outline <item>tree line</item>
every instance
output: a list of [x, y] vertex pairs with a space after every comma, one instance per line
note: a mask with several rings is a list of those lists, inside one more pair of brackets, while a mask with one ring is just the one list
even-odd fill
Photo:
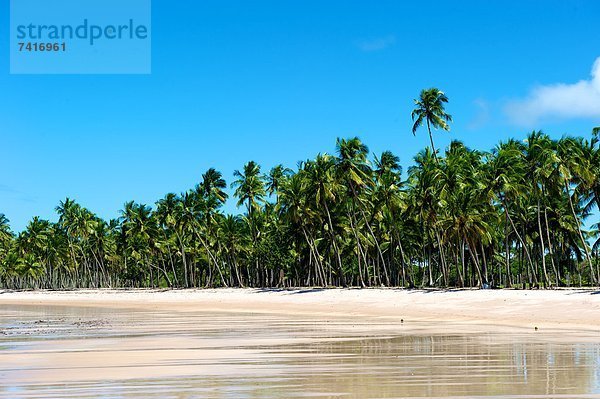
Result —
[[127, 201], [118, 218], [107, 221], [68, 197], [56, 207], [57, 223], [34, 217], [22, 232], [13, 233], [5, 216], [0, 214], [0, 286], [13, 289], [42, 288], [54, 289], [112, 287], [289, 287], [293, 286], [520, 287], [596, 286], [600, 280], [598, 224], [586, 229], [586, 219], [600, 203], [600, 150], [597, 128], [589, 139], [568, 136], [555, 140], [541, 132], [532, 132], [523, 140], [506, 140], [487, 153], [469, 148], [459, 141], [453, 141], [441, 155], [435, 148], [431, 128], [447, 129], [451, 118], [443, 108], [448, 99], [437, 89], [423, 90], [413, 113], [413, 134], [422, 124], [428, 127], [431, 146], [418, 153], [404, 175], [398, 157], [388, 150], [371, 158], [368, 148], [359, 138], [337, 139], [335, 154], [322, 153], [299, 164], [295, 171], [278, 164], [265, 174], [253, 160], [234, 173], [233, 195], [244, 212], [238, 215], [226, 214], [222, 209], [228, 198], [227, 185], [220, 172], [212, 168], [205, 172], [196, 187], [180, 194], [168, 193], [153, 206]]

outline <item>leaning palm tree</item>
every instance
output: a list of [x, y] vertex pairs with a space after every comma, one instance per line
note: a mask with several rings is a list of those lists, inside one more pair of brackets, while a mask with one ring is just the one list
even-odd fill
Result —
[[421, 91], [419, 99], [414, 100], [416, 107], [412, 112], [411, 116], [414, 123], [412, 130], [413, 135], [416, 135], [416, 131], [425, 122], [427, 126], [433, 154], [436, 159], [437, 159], [435, 146], [431, 130], [431, 126], [436, 129], [440, 128], [447, 131], [451, 130], [447, 122], [452, 122], [452, 117], [445, 112], [444, 104], [448, 102], [448, 98], [443, 92], [436, 88], [430, 88]]

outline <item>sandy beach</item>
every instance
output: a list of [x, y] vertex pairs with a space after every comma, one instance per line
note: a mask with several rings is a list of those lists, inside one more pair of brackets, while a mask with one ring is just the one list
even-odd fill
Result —
[[588, 289], [570, 290], [402, 290], [392, 289], [309, 289], [287, 290], [243, 289], [209, 289], [205, 290], [104, 290], [0, 292], [0, 305], [43, 305], [95, 307], [123, 307], [171, 310], [176, 311], [203, 311], [250, 313], [277, 313], [291, 315], [307, 315], [326, 317], [375, 317], [409, 321], [461, 323], [530, 328], [539, 327], [549, 327], [565, 329], [596, 330], [600, 329], [600, 291]]
[[521, 291], [463, 290], [326, 289], [288, 290], [220, 289], [216, 290], [82, 290], [66, 292], [37, 291], [0, 293], [0, 398], [97, 397], [246, 397], [251, 398], [332, 397], [471, 397], [484, 394], [493, 397], [518, 394], [522, 397], [596, 397], [600, 330], [600, 295], [594, 290]]

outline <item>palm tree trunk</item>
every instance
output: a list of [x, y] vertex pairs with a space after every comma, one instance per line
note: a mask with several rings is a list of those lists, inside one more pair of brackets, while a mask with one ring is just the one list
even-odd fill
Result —
[[322, 285], [324, 285], [324, 279], [323, 274], [321, 270], [323, 269], [319, 254], [313, 239], [312, 236], [307, 233], [306, 229], [302, 226], [303, 233], [307, 242], [309, 246], [311, 256], [315, 262], [315, 273], [321, 281]]
[[540, 200], [538, 197], [537, 204], [537, 217], [538, 231], [540, 242], [541, 254], [542, 268], [544, 276], [544, 281], [546, 285], [550, 285], [550, 280], [548, 276], [546, 265], [545, 256], [545, 246], [543, 236], [541, 223], [540, 208]]
[[218, 272], [220, 276], [222, 283], [225, 287], [228, 287], [226, 280], [223, 275], [221, 268], [220, 268], [217, 260], [210, 249], [205, 241], [200, 235], [198, 231], [194, 230], [195, 233], [201, 243], [204, 247]]
[[437, 156], [433, 138], [431, 130], [429, 118], [427, 118], [427, 125], [430, 141], [434, 158], [437, 161], [435, 162], [439, 162]]
[[178, 232], [176, 235], [180, 244], [181, 251], [182, 261], [184, 268], [184, 277], [185, 287], [189, 289], [190, 286], [188, 278], [188, 268], [187, 261], [185, 253], [185, 247], [182, 239]]
[[[387, 284], [389, 285], [389, 277], [387, 272], [386, 263], [381, 249], [378, 241], [371, 227], [361, 206], [359, 204], [359, 209], [366, 225], [371, 235], [372, 236], [382, 263]], [[353, 184], [350, 184], [353, 195], [353, 209], [355, 206], [355, 202], [359, 199]]]
[[414, 288], [414, 283], [410, 272], [407, 273], [407, 269], [406, 271], [407, 266], [411, 265], [406, 262], [405, 261], [406, 257], [401, 241], [398, 236], [398, 243], [401, 254], [401, 263], [403, 279], [406, 279], [409, 285], [409, 288]]
[[570, 192], [568, 182], [565, 178], [565, 187], [570, 206], [571, 211], [576, 223], [578, 233], [581, 240], [586, 257], [589, 266], [590, 272], [590, 280], [592, 284], [596, 284], [596, 278], [593, 267], [587, 244], [583, 236], [579, 220], [576, 214]]
[[443, 278], [444, 282], [444, 286], [448, 286], [448, 277], [447, 270], [445, 262], [445, 255], [441, 240], [437, 229], [435, 229], [436, 240], [437, 240], [440, 253], [440, 258], [442, 273]]
[[524, 250], [528, 260], [528, 264], [529, 264], [532, 269], [533, 267], [533, 263], [528, 249], [524, 241], [516, 228], [512, 219], [509, 214], [508, 209], [503, 199], [502, 201], [502, 205], [505, 211], [505, 214], [511, 225]]
[[338, 268], [339, 273], [342, 286], [346, 287], [346, 280], [344, 275], [343, 268], [340, 251], [338, 247], [336, 238], [334, 234], [333, 225], [331, 215], [327, 203], [323, 197], [323, 204], [327, 215], [330, 235], [334, 249], [336, 257]]
[[359, 273], [359, 279], [361, 287], [364, 288], [366, 287], [364, 280], [363, 271], [361, 265], [361, 256], [364, 261], [364, 265], [365, 271], [367, 268], [367, 262], [363, 252], [359, 237], [355, 226], [356, 222], [352, 212], [348, 212], [348, 218], [350, 222], [351, 228], [355, 238], [357, 246], [357, 258]]
[[480, 242], [480, 244], [482, 252], [482, 272], [484, 279], [484, 283], [489, 283], [488, 265], [484, 247], [483, 242]]
[[472, 242], [468, 240], [466, 236], [464, 238], [467, 243], [469, 247], [469, 253], [473, 261], [475, 266], [478, 279], [478, 281], [480, 288], [485, 283], [482, 276], [481, 271], [480, 265], [475, 252], [475, 248], [476, 248], [472, 243]]
[[505, 223], [505, 248], [506, 254], [505, 252], [506, 264], [506, 270], [507, 278], [506, 285], [508, 288], [512, 287], [513, 282], [512, 280], [512, 276], [510, 264], [510, 256], [509, 233], [508, 234], [509, 229], [508, 216], [506, 213], [505, 218], [506, 216]]

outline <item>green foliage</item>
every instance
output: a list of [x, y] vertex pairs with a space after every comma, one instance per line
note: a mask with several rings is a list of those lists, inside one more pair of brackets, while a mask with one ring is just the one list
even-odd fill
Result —
[[[600, 150], [595, 134], [590, 141], [569, 136], [557, 141], [540, 132], [532, 132], [525, 141], [507, 140], [488, 152], [472, 150], [456, 140], [438, 158], [433, 146], [418, 153], [404, 180], [399, 158], [388, 150], [370, 160], [368, 147], [357, 138], [337, 139], [336, 155], [323, 153], [300, 164], [295, 172], [278, 164], [264, 176], [259, 165], [249, 161], [241, 171], [235, 171], [234, 196], [245, 211], [242, 215], [225, 215], [222, 208], [227, 198], [225, 180], [216, 169], [208, 169], [194, 188], [180, 194], [169, 193], [152, 206], [127, 201], [117, 220], [105, 221], [70, 198], [58, 203], [56, 223], [34, 217], [24, 230], [14, 235], [5, 216], [0, 214], [0, 286], [15, 288], [127, 287], [326, 286], [457, 286], [542, 287], [569, 285], [597, 285], [600, 270], [598, 226], [584, 231], [585, 220], [600, 203]], [[441, 91], [423, 91], [414, 114], [416, 130], [422, 122], [445, 130], [451, 118], [442, 109], [447, 100]]]

